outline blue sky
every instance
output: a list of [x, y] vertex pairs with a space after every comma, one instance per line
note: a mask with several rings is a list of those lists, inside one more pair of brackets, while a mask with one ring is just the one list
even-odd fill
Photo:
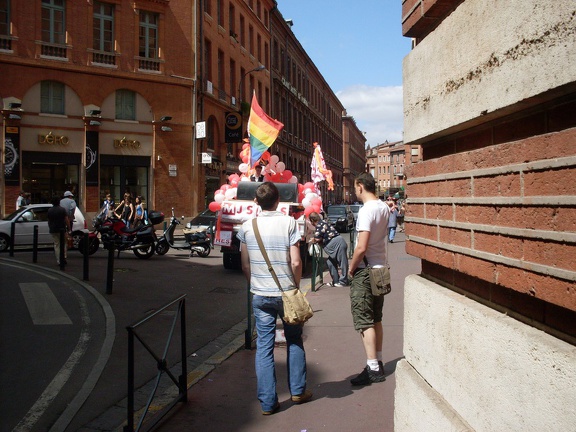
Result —
[[366, 132], [367, 143], [373, 146], [387, 140], [391, 142], [402, 139], [402, 59], [410, 52], [411, 40], [401, 35], [401, 0], [362, 0], [358, 2], [349, 2], [329, 0], [277, 0], [279, 9], [284, 18], [293, 20], [292, 30], [310, 57], [345, 107], [348, 114], [354, 117], [360, 130]]

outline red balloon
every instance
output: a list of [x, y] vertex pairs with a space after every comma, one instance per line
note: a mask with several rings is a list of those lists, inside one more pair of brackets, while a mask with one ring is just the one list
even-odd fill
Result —
[[293, 175], [292, 171], [286, 169], [282, 172], [284, 179], [285, 177], [286, 181], [287, 181], [291, 179]]
[[267, 161], [269, 160], [271, 155], [270, 154], [268, 151], [266, 151], [262, 154], [261, 158], [262, 160]]
[[308, 206], [310, 207], [307, 207], [304, 211], [305, 216], [308, 217], [309, 217], [310, 213], [314, 212], [315, 211], [313, 207], [312, 206]]
[[234, 179], [230, 181], [230, 185], [232, 188], [237, 187], [237, 186], [239, 182], [237, 179]]
[[214, 212], [216, 212], [220, 210], [221, 208], [221, 204], [217, 202], [214, 201], [209, 204], [209, 209]]

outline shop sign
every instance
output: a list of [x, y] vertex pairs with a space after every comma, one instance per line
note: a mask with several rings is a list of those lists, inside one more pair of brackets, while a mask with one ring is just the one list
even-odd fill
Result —
[[46, 135], [38, 135], [38, 144], [43, 145], [64, 145], [64, 146], [69, 144], [69, 138], [66, 136], [57, 136], [52, 134], [52, 132], [50, 132]]
[[113, 142], [114, 148], [121, 148], [138, 149], [141, 147], [141, 143], [137, 140], [130, 140], [125, 137], [121, 138], [123, 139], [115, 139]]

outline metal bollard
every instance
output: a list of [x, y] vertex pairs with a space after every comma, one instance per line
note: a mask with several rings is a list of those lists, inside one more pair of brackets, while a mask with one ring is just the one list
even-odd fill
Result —
[[252, 325], [251, 310], [251, 300], [250, 283], [247, 283], [247, 328], [245, 332], [245, 349], [252, 349], [252, 328], [251, 323]]
[[65, 270], [65, 256], [66, 240], [66, 236], [65, 229], [61, 229], [60, 232], [60, 243], [59, 260], [59, 264], [60, 270]]
[[89, 233], [85, 232], [83, 238], [83, 242], [82, 246], [83, 250], [83, 280], [88, 281], [89, 279], [89, 262], [88, 258], [89, 244]]
[[109, 242], [106, 246], [108, 249], [107, 275], [106, 290], [106, 294], [113, 294], [113, 282], [114, 260], [114, 242]]
[[37, 263], [38, 251], [38, 229], [39, 229], [38, 225], [34, 225], [33, 238], [33, 263]]
[[319, 272], [321, 281], [323, 281], [322, 274], [323, 247], [319, 247], [320, 252], [319, 257], [315, 249], [313, 254], [312, 261], [312, 265], [313, 271], [311, 288], [314, 293], [316, 290], [316, 277]]

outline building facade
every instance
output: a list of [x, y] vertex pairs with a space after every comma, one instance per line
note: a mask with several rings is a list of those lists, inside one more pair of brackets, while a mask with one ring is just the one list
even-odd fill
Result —
[[[0, 89], [3, 105], [3, 144], [2, 213], [12, 212], [19, 190], [31, 192], [33, 202], [42, 202], [71, 189], [81, 207], [90, 212], [96, 212], [105, 193], [109, 191], [117, 202], [126, 190], [143, 197], [150, 205], [166, 210], [177, 201], [188, 212], [194, 207], [192, 194], [181, 189], [180, 184], [192, 184], [190, 147], [193, 77], [193, 11], [186, 1], [129, 1], [125, 0], [82, 2], [59, 0], [43, 0], [24, 2], [2, 0], [0, 4], [3, 18], [0, 57], [3, 74]], [[174, 15], [172, 8], [187, 8], [189, 13]], [[169, 176], [167, 163], [177, 162]]]
[[405, 280], [404, 357], [396, 366], [395, 431], [571, 430], [576, 423], [576, 331], [576, 101], [576, 6], [573, 1], [515, 0], [503, 2], [496, 0], [433, 1], [405, 0], [403, 4], [403, 34], [415, 39], [415, 47], [404, 60], [404, 140], [407, 145], [422, 144], [422, 161], [407, 168], [408, 209], [406, 214], [407, 252], [422, 259], [422, 272]]
[[381, 198], [385, 198], [389, 195], [393, 195], [401, 191], [405, 191], [405, 166], [411, 163], [415, 163], [417, 159], [412, 159], [411, 156], [413, 147], [418, 152], [418, 146], [407, 146], [401, 141], [390, 143], [386, 142], [366, 150], [367, 166], [367, 171], [370, 172], [376, 181], [377, 195]]
[[354, 203], [358, 200], [355, 194], [354, 180], [358, 174], [365, 172], [366, 168], [366, 151], [365, 153], [366, 139], [364, 133], [360, 131], [353, 117], [344, 112], [343, 121], [343, 195], [343, 201], [347, 203]]

